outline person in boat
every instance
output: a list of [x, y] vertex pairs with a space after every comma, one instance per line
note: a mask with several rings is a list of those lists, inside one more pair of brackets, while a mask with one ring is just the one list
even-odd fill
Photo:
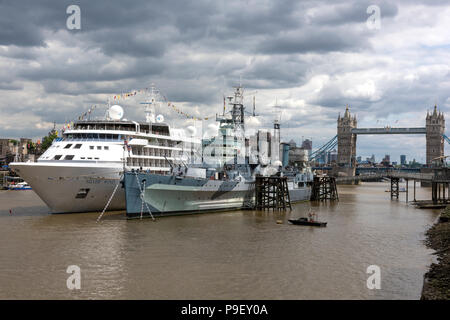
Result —
[[309, 218], [308, 220], [312, 222], [316, 221], [314, 220], [315, 214], [315, 213], [310, 211], [308, 214], [308, 218]]

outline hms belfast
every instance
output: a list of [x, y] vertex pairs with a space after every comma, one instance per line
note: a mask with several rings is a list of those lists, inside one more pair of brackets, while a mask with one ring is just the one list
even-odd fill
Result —
[[288, 179], [288, 185], [289, 195], [292, 202], [310, 200], [312, 176], [311, 168], [288, 172], [282, 170], [282, 163], [279, 158], [280, 150], [280, 126], [278, 122], [274, 123], [273, 136], [268, 130], [259, 130], [255, 136], [245, 137], [245, 113], [243, 87], [235, 87], [234, 95], [228, 98], [231, 109], [228, 113], [221, 116], [216, 116], [216, 120], [219, 124], [217, 136], [202, 140], [201, 163], [190, 163], [171, 161], [171, 171], [167, 174], [161, 174], [137, 170], [132, 170], [125, 173], [124, 181], [127, 217], [173, 215], [202, 212], [249, 208], [253, 208], [255, 201], [255, 176], [287, 175]]

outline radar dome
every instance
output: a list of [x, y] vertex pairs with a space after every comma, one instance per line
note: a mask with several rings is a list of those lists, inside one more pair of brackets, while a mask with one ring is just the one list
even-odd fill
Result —
[[194, 136], [195, 135], [197, 130], [196, 129], [194, 126], [188, 126], [187, 129], [187, 131], [190, 136]]
[[124, 113], [124, 112], [122, 107], [118, 105], [114, 105], [109, 108], [108, 113], [109, 117], [113, 120], [119, 120], [123, 117]]
[[274, 161], [273, 165], [276, 167], [278, 167], [282, 166], [282, 162], [279, 160], [275, 160], [277, 161]]

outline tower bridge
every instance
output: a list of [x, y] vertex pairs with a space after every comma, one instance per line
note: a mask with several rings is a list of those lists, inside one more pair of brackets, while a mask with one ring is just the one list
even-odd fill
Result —
[[[433, 159], [444, 156], [445, 121], [444, 114], [438, 111], [436, 105], [432, 113], [427, 112], [425, 120], [425, 127], [397, 128], [393, 127], [375, 128], [357, 128], [357, 122], [356, 115], [351, 115], [347, 106], [343, 117], [339, 114], [337, 122], [337, 135], [327, 145], [337, 146], [338, 150], [337, 159], [337, 168], [336, 176], [340, 172], [347, 176], [354, 176], [356, 165], [356, 143], [358, 135], [396, 134], [422, 134], [426, 136], [426, 165], [431, 167]], [[313, 156], [317, 157], [319, 153], [320, 148]]]
[[356, 145], [357, 135], [366, 134], [424, 134], [426, 137], [426, 164], [430, 166], [433, 159], [444, 155], [444, 141], [445, 123], [444, 114], [437, 111], [436, 105], [432, 114], [427, 113], [425, 120], [425, 127], [407, 128], [395, 128], [391, 127], [377, 128], [358, 128], [357, 125], [356, 115], [351, 115], [347, 106], [343, 117], [339, 116], [337, 122], [337, 139], [338, 153], [337, 162], [339, 167], [355, 168], [356, 159]]
[[354, 176], [356, 165], [356, 143], [358, 135], [400, 134], [406, 134], [425, 135], [426, 139], [426, 163], [428, 167], [432, 166], [433, 159], [442, 158], [444, 155], [444, 141], [450, 143], [450, 139], [445, 136], [445, 121], [444, 114], [438, 111], [436, 106], [431, 114], [427, 111], [424, 127], [412, 127], [400, 128], [386, 126], [382, 128], [357, 128], [357, 122], [356, 115], [351, 115], [347, 107], [343, 116], [339, 115], [337, 121], [337, 135], [320, 148], [313, 152], [310, 156], [311, 161], [317, 159], [337, 146], [338, 151], [337, 158], [337, 167], [333, 168], [333, 175], [339, 175]]
[[370, 135], [377, 134], [427, 134], [426, 127], [408, 128], [398, 128], [386, 127], [384, 128], [353, 128], [351, 131], [352, 134], [358, 134], [356, 135], [366, 134]]

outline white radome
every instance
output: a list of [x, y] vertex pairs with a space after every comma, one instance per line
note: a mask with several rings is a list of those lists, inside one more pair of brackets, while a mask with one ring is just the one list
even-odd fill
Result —
[[124, 113], [124, 111], [122, 107], [118, 105], [114, 105], [109, 108], [108, 113], [109, 117], [113, 120], [119, 120], [123, 117]]
[[279, 160], [274, 161], [274, 164], [272, 164], [276, 167], [278, 167], [282, 166], [282, 162]]
[[196, 129], [194, 126], [189, 126], [187, 127], [187, 131], [189, 135], [189, 136], [193, 136], [195, 135], [197, 130]]
[[156, 116], [156, 122], [159, 123], [163, 122], [164, 120], [164, 116], [160, 114]]

